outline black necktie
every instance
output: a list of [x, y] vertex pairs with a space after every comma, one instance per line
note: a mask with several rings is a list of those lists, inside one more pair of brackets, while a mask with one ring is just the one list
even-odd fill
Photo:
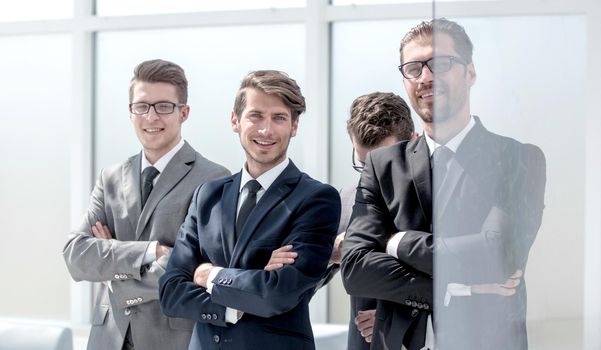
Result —
[[250, 213], [256, 205], [256, 198], [257, 192], [262, 188], [258, 181], [252, 180], [247, 182], [245, 186], [248, 190], [248, 193], [239, 211], [236, 222], [236, 241]]
[[440, 146], [436, 148], [432, 155], [431, 162], [433, 182], [433, 192], [432, 192], [435, 196], [439, 191], [442, 184], [446, 176], [449, 162], [455, 153], [445, 146]]
[[155, 177], [160, 173], [155, 167], [149, 166], [143, 170], [141, 177], [141, 192], [142, 208], [143, 208], [153, 188], [153, 181]]

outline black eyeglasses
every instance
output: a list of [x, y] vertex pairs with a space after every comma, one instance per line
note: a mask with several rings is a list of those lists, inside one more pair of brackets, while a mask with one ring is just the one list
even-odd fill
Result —
[[139, 115], [143, 115], [149, 113], [151, 107], [155, 109], [156, 114], [161, 115], [165, 115], [173, 113], [176, 107], [182, 107], [186, 104], [178, 104], [171, 102], [159, 102], [152, 104], [141, 102], [136, 103], [129, 103], [129, 109], [132, 114]]
[[[360, 173], [363, 171], [365, 165], [364, 162], [363, 162], [359, 160], [356, 161], [355, 157], [355, 153], [356, 153], [355, 149], [353, 146], [352, 153], [352, 165], [353, 169]], [[359, 163], [359, 165], [356, 164]]]
[[467, 65], [467, 62], [462, 58], [454, 56], [435, 56], [428, 60], [422, 61], [415, 61], [407, 62], [398, 66], [399, 70], [405, 78], [410, 79], [415, 79], [421, 76], [424, 66], [427, 66], [429, 70], [433, 73], [443, 73], [449, 71], [452, 67], [453, 63], [458, 63], [463, 65]]

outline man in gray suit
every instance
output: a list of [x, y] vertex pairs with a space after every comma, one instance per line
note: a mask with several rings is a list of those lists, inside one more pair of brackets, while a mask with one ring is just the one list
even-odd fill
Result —
[[194, 189], [206, 181], [229, 175], [229, 170], [204, 158], [182, 139], [181, 126], [188, 118], [190, 109], [187, 103], [187, 82], [183, 69], [174, 63], [161, 60], [144, 61], [135, 68], [129, 91], [129, 106], [130, 118], [143, 150], [123, 163], [108, 167], [102, 171], [91, 196], [91, 203], [81, 225], [72, 231], [62, 252], [71, 276], [77, 281], [103, 282], [95, 308], [87, 349], [187, 349], [194, 322], [163, 316], [158, 301], [158, 279], [163, 273], [179, 228], [185, 217]]

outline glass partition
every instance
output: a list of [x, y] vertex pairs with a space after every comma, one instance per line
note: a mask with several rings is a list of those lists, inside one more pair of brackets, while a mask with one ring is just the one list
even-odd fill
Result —
[[2, 317], [68, 320], [70, 303], [69, 276], [61, 253], [65, 238], [70, 229], [69, 213], [70, 203], [70, 135], [72, 120], [70, 103], [72, 96], [71, 42], [69, 35], [41, 35], [35, 36], [0, 37], [0, 46], [4, 49], [0, 59], [0, 74], [5, 88], [0, 96], [0, 103], [3, 107], [4, 134], [0, 139], [0, 161], [3, 170], [0, 185], [0, 217], [4, 249], [0, 257], [4, 281], [0, 308]]

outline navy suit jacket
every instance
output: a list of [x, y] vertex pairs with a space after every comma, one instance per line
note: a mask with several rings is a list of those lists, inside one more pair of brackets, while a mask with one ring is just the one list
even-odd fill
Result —
[[[165, 274], [160, 281], [160, 301], [164, 314], [196, 320], [196, 324], [189, 349], [315, 349], [309, 314], [308, 304], [315, 288], [325, 272], [332, 248], [340, 216], [340, 196], [333, 187], [318, 182], [302, 172], [291, 162], [267, 190], [250, 214], [236, 243], [234, 232], [241, 173], [208, 183], [196, 189], [187, 217], [181, 228]], [[293, 245], [293, 250], [299, 253], [295, 263], [273, 271], [264, 270], [273, 250], [288, 244]], [[194, 270], [205, 261], [224, 268], [216, 276], [211, 294], [193, 282]], [[245, 312], [243, 316], [235, 325], [225, 322], [226, 306]]]

